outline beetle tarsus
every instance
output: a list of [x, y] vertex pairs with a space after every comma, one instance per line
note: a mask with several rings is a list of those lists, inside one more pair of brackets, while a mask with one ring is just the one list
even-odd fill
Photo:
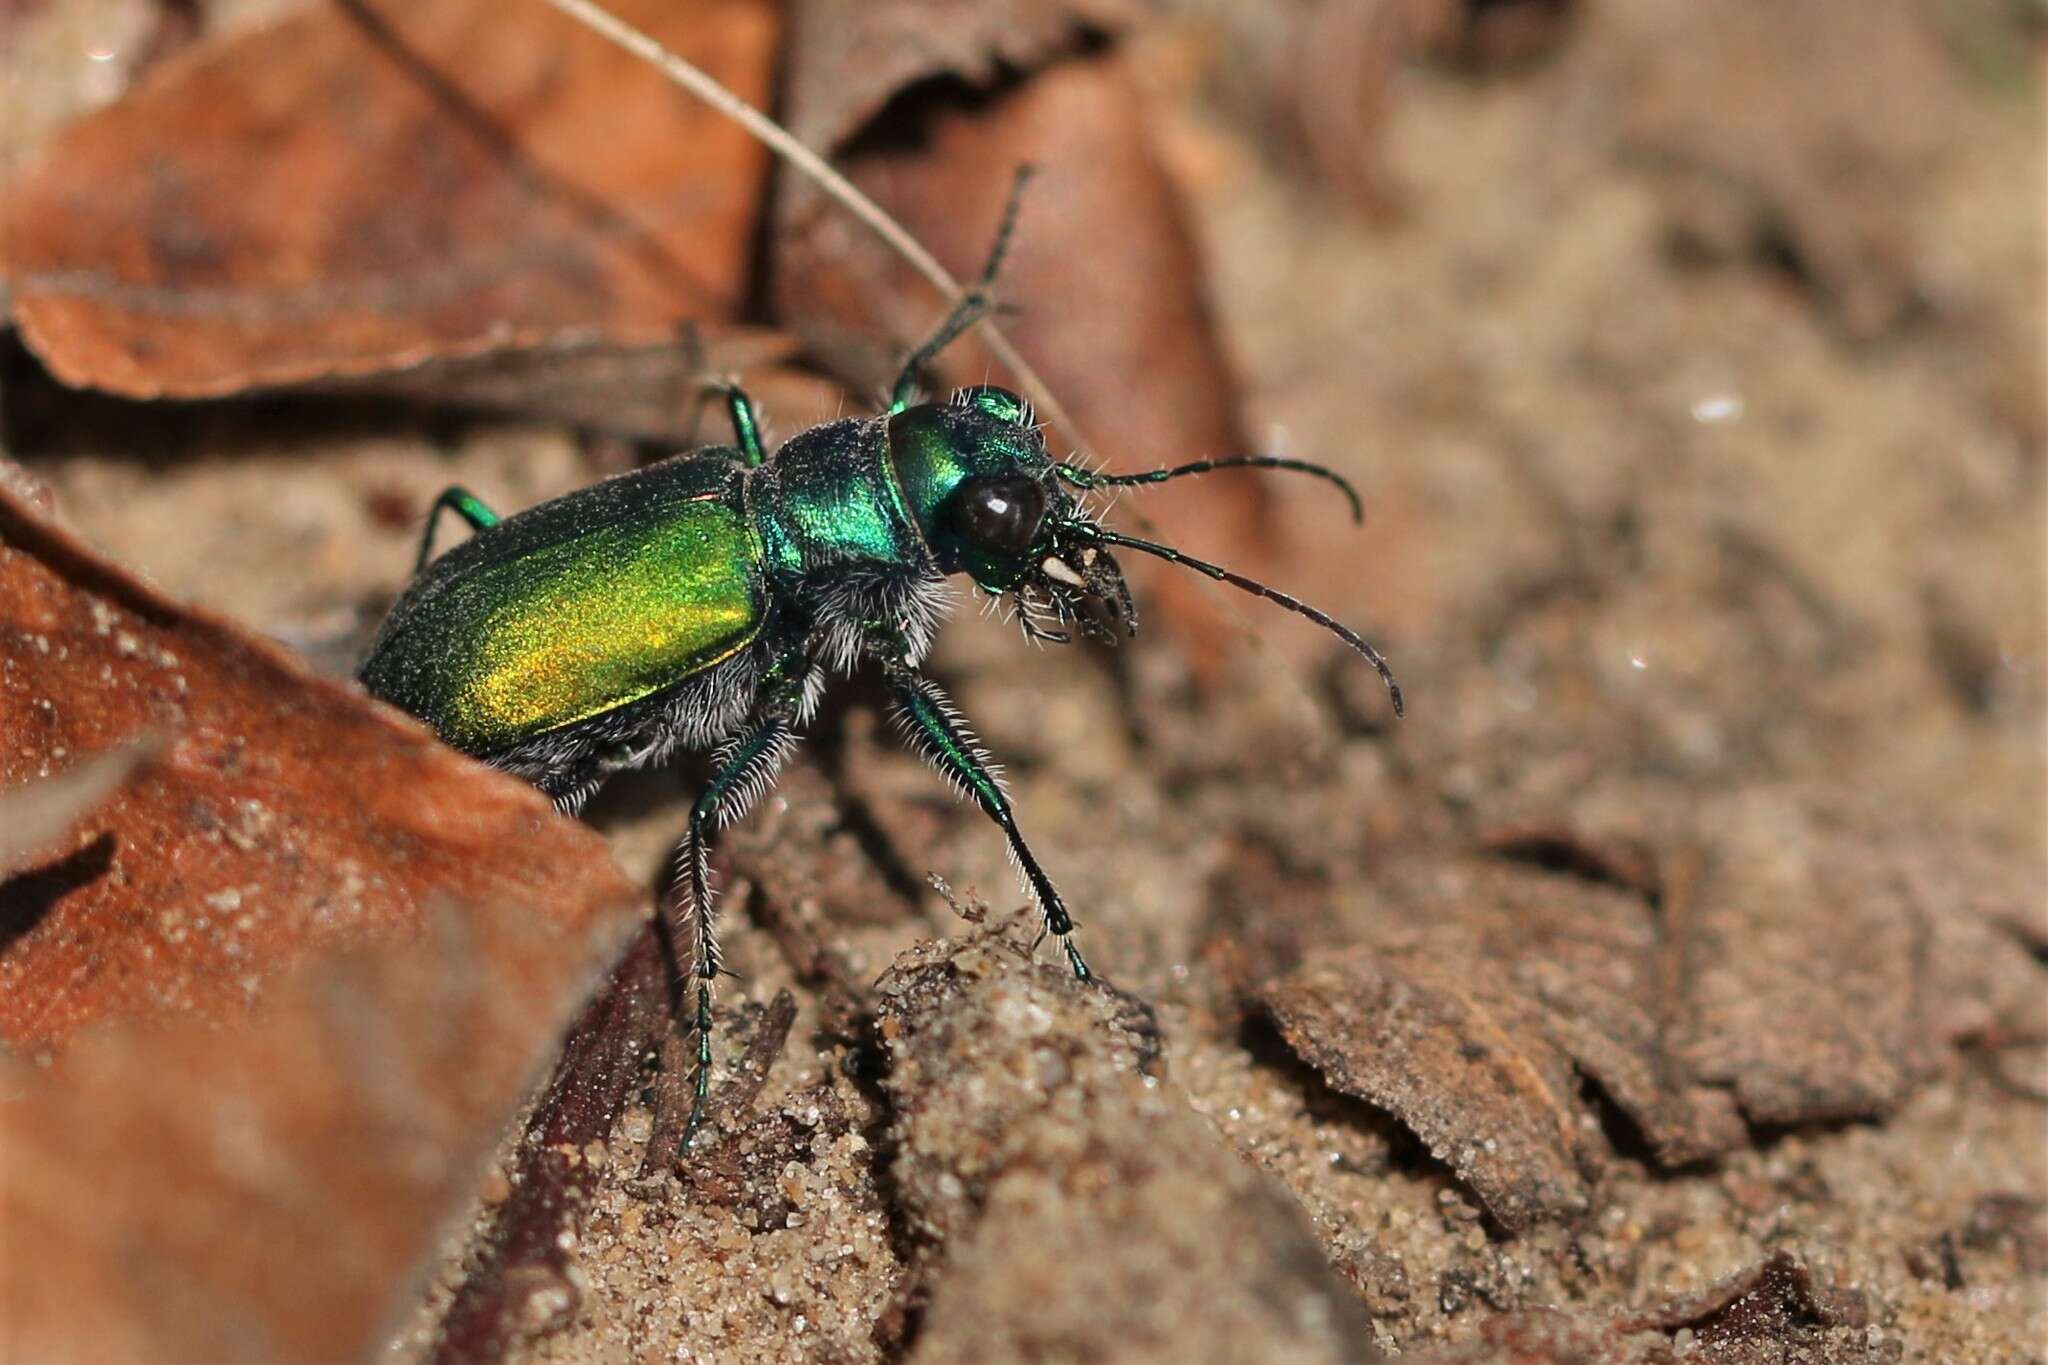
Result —
[[997, 770], [965, 719], [938, 686], [915, 669], [889, 659], [883, 667], [898, 700], [898, 722], [920, 755], [984, 811], [1003, 833], [1029, 891], [1044, 916], [1044, 930], [1060, 940], [1078, 977], [1086, 979], [1092, 975], [1070, 940], [1074, 925], [1061, 897], [1022, 836]]
[[712, 1063], [711, 1032], [712, 1017], [710, 988], [706, 982], [698, 987], [695, 1026], [697, 1037], [697, 1052], [692, 1104], [679, 1145], [679, 1152], [686, 1153], [690, 1150], [705, 1117], [709, 1092]]

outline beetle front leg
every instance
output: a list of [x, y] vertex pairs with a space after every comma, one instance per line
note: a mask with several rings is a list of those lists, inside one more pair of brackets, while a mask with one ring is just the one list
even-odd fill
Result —
[[758, 467], [764, 463], [765, 459], [758, 416], [748, 395], [736, 384], [722, 385], [723, 395], [737, 444], [742, 453], [743, 462], [750, 467]]
[[440, 514], [445, 510], [453, 510], [465, 520], [472, 530], [482, 530], [498, 524], [500, 518], [475, 495], [459, 485], [450, 485], [437, 497], [428, 514], [414, 570], [416, 576], [430, 560]]
[[898, 720], [923, 757], [979, 805], [1003, 832], [1012, 855], [1043, 914], [1046, 930], [1058, 939], [1077, 978], [1088, 980], [1093, 975], [1072, 941], [1074, 925], [1063, 901], [1020, 834], [999, 776], [965, 720], [937, 685], [906, 663], [888, 659], [883, 667], [899, 704]]
[[[693, 806], [688, 828], [677, 848], [672, 886], [680, 886], [687, 894], [688, 930], [695, 947], [697, 1061], [691, 1108], [680, 1147], [687, 1152], [705, 1115], [712, 1068], [712, 990], [722, 966], [715, 933], [713, 895], [709, 870], [709, 838], [712, 831], [737, 821], [770, 784], [794, 743], [793, 719], [785, 711], [760, 715], [750, 727], [716, 751], [716, 770]], [[664, 909], [664, 916], [675, 926], [680, 908], [671, 901]]]
[[1015, 224], [1025, 185], [1032, 172], [1028, 165], [1017, 166], [1011, 189], [988, 259], [978, 280], [960, 296], [958, 303], [938, 329], [907, 357], [892, 390], [888, 414], [892, 416], [905, 410], [910, 404], [922, 370], [955, 339], [996, 309], [988, 292], [1000, 270]]

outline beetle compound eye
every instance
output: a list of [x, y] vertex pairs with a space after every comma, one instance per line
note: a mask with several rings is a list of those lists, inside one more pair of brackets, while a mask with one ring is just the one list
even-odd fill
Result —
[[963, 485], [956, 496], [955, 517], [958, 528], [981, 547], [998, 553], [1019, 554], [1032, 547], [1045, 511], [1046, 501], [1044, 490], [1035, 480], [1019, 475], [971, 480]]

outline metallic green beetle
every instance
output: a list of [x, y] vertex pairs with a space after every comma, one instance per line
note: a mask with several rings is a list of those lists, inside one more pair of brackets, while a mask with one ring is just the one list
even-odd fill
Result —
[[[677, 848], [677, 905], [695, 950], [697, 1069], [690, 1134], [700, 1122], [710, 1077], [711, 988], [720, 972], [708, 871], [708, 833], [740, 816], [767, 787], [820, 698], [827, 675], [874, 661], [895, 695], [901, 727], [926, 758], [999, 826], [1028, 889], [1077, 975], [1088, 977], [1066, 906], [1020, 834], [1001, 780], [964, 719], [919, 667], [948, 608], [948, 577], [965, 573], [981, 592], [1010, 601], [1028, 638], [1064, 644], [1066, 623], [1107, 642], [1136, 629], [1136, 614], [1112, 547], [1158, 556], [1282, 605], [1336, 633], [1380, 670], [1399, 714], [1400, 694], [1382, 657], [1357, 634], [1296, 599], [1169, 547], [1107, 530], [1072, 491], [1148, 483], [1230, 467], [1283, 468], [1330, 479], [1360, 511], [1349, 484], [1318, 465], [1265, 457], [1212, 460], [1139, 474], [1109, 475], [1051, 459], [1028, 404], [992, 386], [959, 390], [946, 402], [912, 403], [920, 368], [987, 310], [976, 293], [906, 362], [885, 414], [813, 426], [766, 455], [751, 402], [735, 388], [725, 392], [737, 444], [698, 450], [582, 489], [503, 520], [465, 489], [446, 490], [429, 515], [415, 579], [393, 607], [358, 673], [368, 691], [426, 720], [448, 744], [528, 779], [573, 813], [611, 772], [658, 763], [679, 749], [715, 749], [712, 771]], [[444, 508], [462, 515], [476, 534], [430, 563], [435, 523]]]

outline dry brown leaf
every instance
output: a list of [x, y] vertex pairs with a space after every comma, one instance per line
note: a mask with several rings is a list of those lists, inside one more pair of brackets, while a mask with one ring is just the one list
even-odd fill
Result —
[[[1959, 1044], [1994, 1033], [2028, 1038], [2037, 1032], [2044, 974], [2002, 923], [2031, 893], [2025, 859], [2001, 858], [1965, 839], [1830, 824], [1796, 803], [1758, 794], [1690, 810], [1709, 854], [1678, 842], [1652, 898], [1618, 885], [1496, 860], [1418, 856], [1381, 871], [1367, 900], [1348, 897], [1284, 930], [1269, 924], [1232, 952], [1253, 954], [1245, 974], [1274, 973], [1256, 993], [1292, 1046], [1336, 1087], [1394, 1113], [1512, 1229], [1584, 1210], [1606, 1141], [1579, 1078], [1589, 1078], [1628, 1118], [1661, 1165], [1683, 1165], [1743, 1145], [1750, 1124], [1793, 1124], [1889, 1114]], [[1232, 918], [1256, 925], [1268, 905], [1300, 901], [1266, 871], [1225, 891]], [[1601, 853], [1597, 844], [1576, 862], [1581, 871], [1631, 867], [1628, 850]]]
[[[319, 5], [269, 26], [203, 43], [158, 67], [132, 94], [61, 132], [8, 203], [6, 242], [15, 316], [29, 342], [63, 381], [138, 396], [222, 394], [256, 386], [399, 368], [434, 358], [593, 336], [626, 346], [669, 342], [682, 320], [729, 321], [741, 299], [767, 155], [750, 137], [629, 55], [544, 6], [441, 0], [396, 4]], [[757, 103], [765, 97], [777, 31], [773, 7], [757, 0], [627, 1], [614, 7]]]
[[0, 1109], [0, 1222], [35, 1255], [0, 1257], [0, 1353], [21, 1359], [332, 1359], [363, 1351], [395, 1312], [573, 1006], [645, 903], [591, 831], [557, 817], [531, 788], [463, 758], [352, 688], [315, 678], [283, 650], [172, 602], [96, 557], [8, 492], [0, 491], [0, 779], [11, 808], [46, 791], [58, 803], [100, 764], [118, 763], [95, 800], [69, 800], [67, 839], [0, 885], [0, 1038], [46, 1065], [6, 1064], [9, 1104]]
[[[10, 879], [53, 853], [61, 840], [75, 828], [82, 817], [105, 802], [143, 763], [154, 756], [157, 747], [146, 738], [109, 752], [84, 759], [55, 776], [0, 791], [0, 879]], [[0, 940], [9, 934], [0, 927]]]
[[430, 361], [401, 371], [320, 387], [344, 390], [365, 388], [434, 403], [548, 418], [620, 436], [702, 445], [731, 443], [730, 427], [708, 383], [736, 379], [763, 412], [780, 415], [782, 431], [834, 416], [847, 406], [841, 387], [795, 366], [800, 344], [791, 336], [766, 329], [724, 326], [711, 329], [687, 328], [679, 338], [641, 347], [588, 338]]
[[100, 559], [0, 490], [0, 734], [0, 789], [13, 788], [148, 738], [163, 748], [78, 824], [66, 851], [0, 886], [8, 935], [0, 947], [0, 1035], [19, 1049], [41, 1049], [103, 1018], [190, 1011], [218, 1021], [237, 1019], [273, 980], [301, 964], [344, 948], [401, 942], [420, 935], [428, 911], [446, 904], [517, 903], [569, 931], [639, 900], [592, 831], [556, 817], [543, 797], [439, 745], [424, 730], [346, 686], [315, 678], [288, 652], [166, 599]]
[[1144, 0], [1063, 0], [1050, 4], [1020, 0], [798, 0], [793, 7], [793, 42], [786, 99], [789, 128], [804, 142], [818, 148], [840, 148], [854, 139], [897, 95], [922, 82], [947, 76], [977, 87], [993, 85], [1009, 70], [1032, 70], [1098, 36], [1114, 34], [1142, 22], [1151, 8]]
[[476, 1175], [620, 928], [618, 902], [597, 923], [565, 924], [559, 899], [540, 903], [507, 887], [503, 898], [451, 899], [405, 942], [350, 948], [271, 988], [254, 1017], [227, 1030], [193, 1019], [115, 1025], [80, 1039], [50, 1071], [9, 1063], [0, 1072], [10, 1102], [0, 1109], [0, 1215], [15, 1253], [0, 1258], [0, 1351], [10, 1359], [211, 1361], [361, 1358], [415, 1290], [417, 1270], [473, 1190]]
[[[1237, 390], [1204, 301], [1203, 271], [1183, 208], [1156, 153], [1130, 63], [1114, 45], [1098, 50], [1077, 41], [1078, 27], [1052, 10], [1030, 26], [1005, 27], [998, 12], [968, 14], [942, 38], [894, 43], [886, 85], [871, 75], [841, 93], [846, 6], [809, 6], [794, 29], [789, 119], [839, 154], [843, 169], [958, 276], [969, 280], [982, 270], [1019, 166], [1035, 167], [998, 284], [1003, 329], [1061, 399], [1091, 447], [1082, 454], [1123, 469], [1149, 468], [1217, 455], [1252, 453], [1237, 416]], [[812, 187], [785, 176], [777, 205], [775, 287], [780, 315], [830, 349], [850, 350], [845, 366], [874, 385], [887, 382], [900, 355], [935, 328], [945, 307], [907, 266]], [[1145, 492], [1144, 514], [1198, 553], [1255, 567], [1272, 561], [1274, 527], [1269, 500], [1256, 477], [1188, 482]], [[1192, 636], [1199, 655], [1219, 649], [1229, 632], [1204, 586], [1139, 569], [1163, 585], [1150, 597]], [[969, 337], [934, 367], [948, 383], [1015, 382]], [[1120, 7], [1097, 6], [1078, 16], [1104, 29], [1119, 21]], [[878, 335], [896, 348], [884, 355], [872, 350]]]
[[1390, 1111], [1421, 1138], [1430, 1152], [1469, 1185], [1504, 1227], [1517, 1232], [1542, 1219], [1575, 1217], [1590, 1206], [1589, 1181], [1597, 1169], [1603, 1144], [1578, 1102], [1571, 1059], [1545, 1031], [1531, 1002], [1465, 970], [1466, 963], [1363, 948], [1314, 955], [1302, 968], [1267, 989], [1261, 998], [1291, 1046], [1334, 1087]]
[[[1418, 858], [1383, 870], [1368, 921], [1361, 924], [1351, 905], [1307, 933], [1307, 943], [1350, 943], [1343, 947], [1294, 946], [1304, 960], [1258, 993], [1292, 1046], [1336, 1087], [1394, 1113], [1482, 1198], [1490, 1212], [1510, 1230], [1584, 1211], [1608, 1145], [1582, 1093], [1581, 1075], [1593, 1077], [1639, 1126], [1662, 1162], [1678, 1164], [1728, 1149], [1747, 1136], [1727, 1095], [1674, 1076], [1662, 1057], [1661, 966], [1655, 920], [1641, 897], [1625, 890], [1500, 862]], [[1229, 896], [1251, 917], [1272, 891], [1240, 885]]]

